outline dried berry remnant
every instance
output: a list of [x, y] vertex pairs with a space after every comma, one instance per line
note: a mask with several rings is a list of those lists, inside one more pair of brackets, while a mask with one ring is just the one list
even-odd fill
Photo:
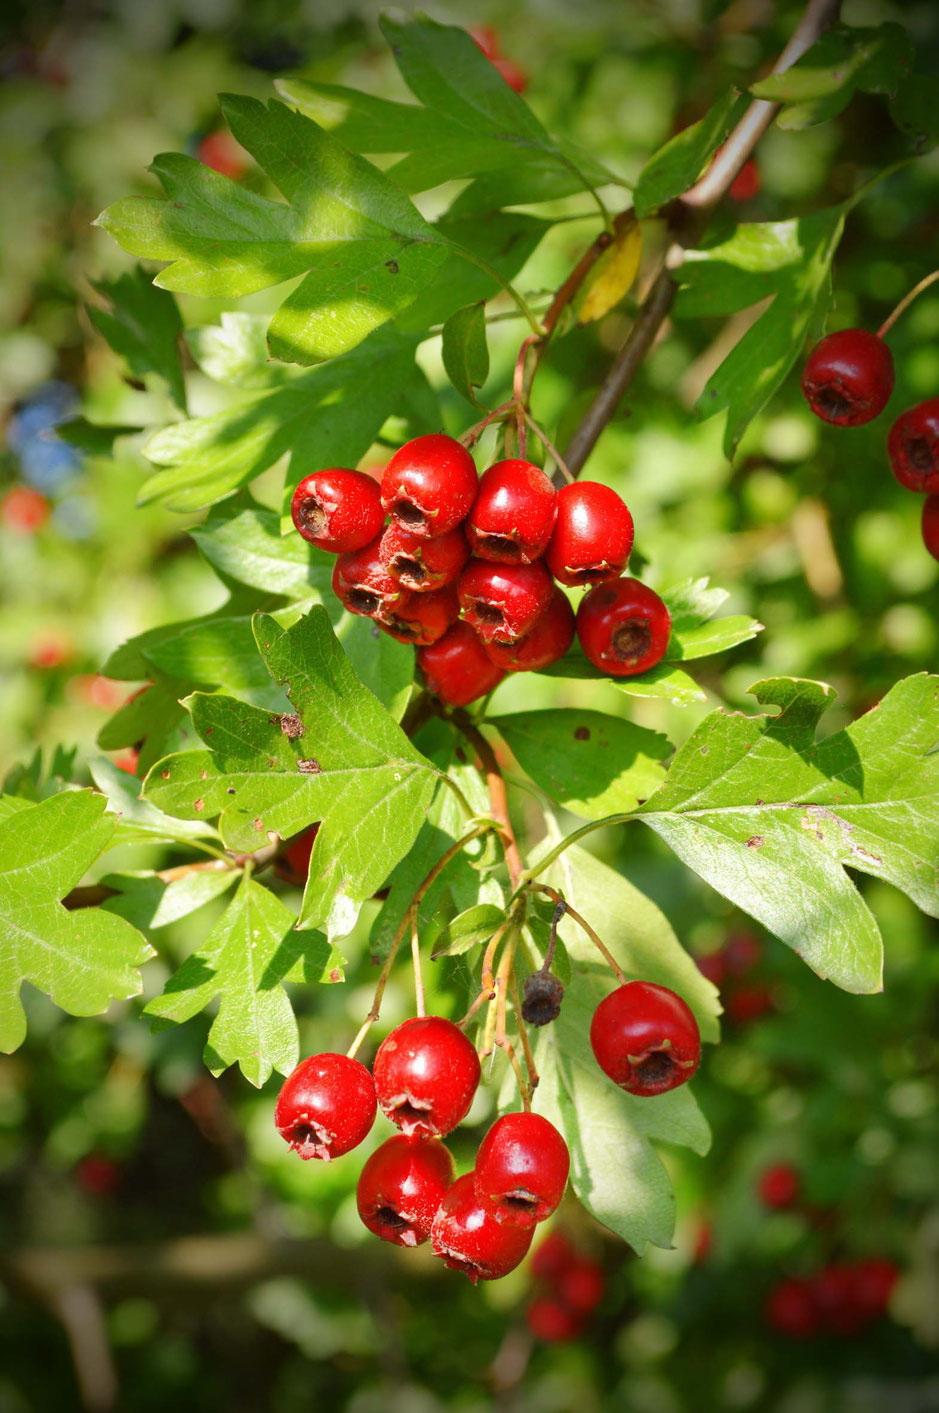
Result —
[[524, 1022], [539, 1027], [553, 1022], [559, 1015], [564, 993], [563, 983], [550, 973], [539, 971], [527, 977], [524, 985], [521, 1011]]

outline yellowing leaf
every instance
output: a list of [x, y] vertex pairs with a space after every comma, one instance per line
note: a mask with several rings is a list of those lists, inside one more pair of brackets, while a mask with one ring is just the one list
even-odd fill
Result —
[[611, 245], [598, 260], [586, 282], [578, 304], [577, 320], [581, 324], [598, 320], [615, 307], [633, 285], [639, 270], [642, 243], [640, 226], [635, 217], [630, 217]]

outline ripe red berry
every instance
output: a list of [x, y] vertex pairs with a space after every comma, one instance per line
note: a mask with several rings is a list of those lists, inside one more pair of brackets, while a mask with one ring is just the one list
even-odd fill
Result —
[[407, 592], [391, 578], [381, 560], [379, 552], [380, 538], [376, 538], [362, 548], [339, 555], [333, 568], [332, 579], [333, 591], [347, 609], [354, 614], [380, 619], [404, 601]]
[[481, 641], [466, 623], [457, 622], [434, 645], [419, 650], [417, 656], [418, 666], [429, 690], [444, 702], [454, 706], [464, 706], [493, 690], [504, 677], [504, 672], [491, 661]]
[[379, 487], [375, 480], [362, 472], [345, 468], [331, 468], [312, 473], [301, 480], [294, 491], [291, 503], [291, 513], [294, 525], [304, 539], [326, 551], [338, 554], [358, 550], [369, 544], [381, 531], [384, 521]]
[[370, 1155], [362, 1170], [357, 1187], [357, 1208], [364, 1225], [382, 1239], [401, 1246], [414, 1247], [428, 1241], [437, 1210], [454, 1177], [453, 1159], [447, 1148], [437, 1139], [428, 1140], [397, 1134], [389, 1139]]
[[793, 1338], [808, 1338], [819, 1331], [819, 1320], [811, 1284], [807, 1279], [793, 1279], [781, 1280], [770, 1292], [764, 1308], [764, 1316], [769, 1326], [778, 1332]]
[[848, 1337], [856, 1335], [868, 1320], [855, 1299], [854, 1269], [847, 1265], [831, 1264], [821, 1269], [812, 1280], [812, 1296], [819, 1321], [823, 1327], [837, 1334]]
[[727, 964], [723, 949], [719, 949], [694, 958], [695, 962], [700, 973], [716, 987], [720, 987], [726, 979], [727, 971]]
[[466, 621], [484, 641], [515, 642], [530, 632], [550, 604], [554, 589], [550, 576], [540, 560], [531, 564], [499, 565], [472, 558], [458, 580], [457, 588]]
[[495, 67], [509, 87], [519, 94], [524, 93], [528, 86], [528, 73], [512, 59], [504, 57], [500, 57], [492, 60]]
[[46, 497], [36, 490], [27, 486], [14, 486], [5, 494], [0, 502], [0, 521], [12, 530], [27, 534], [33, 533], [45, 523], [49, 516], [51, 509], [50, 503]]
[[381, 620], [382, 629], [399, 641], [419, 647], [428, 646], [438, 641], [458, 619], [460, 608], [455, 589], [452, 585], [429, 593], [414, 593], [406, 592], [400, 602], [385, 612]]
[[755, 160], [749, 158], [743, 165], [728, 189], [728, 195], [732, 201], [743, 202], [751, 199], [757, 195], [761, 188], [761, 176], [759, 168]]
[[139, 764], [139, 751], [135, 749], [130, 749], [114, 759], [114, 765], [119, 769], [131, 775], [136, 776]]
[[755, 1020], [774, 1008], [774, 993], [766, 986], [758, 983], [754, 984], [736, 983], [726, 998], [725, 1003], [725, 1013], [728, 1019], [737, 1024], [745, 1024]]
[[304, 880], [308, 877], [310, 859], [313, 847], [320, 825], [315, 823], [287, 844], [282, 853], [281, 857], [289, 866], [290, 871], [297, 877]]
[[790, 1164], [780, 1163], [767, 1168], [760, 1176], [758, 1183], [758, 1194], [763, 1204], [771, 1209], [782, 1210], [793, 1206], [799, 1198], [801, 1191], [801, 1176], [797, 1169]]
[[922, 536], [925, 547], [932, 557], [939, 560], [939, 495], [931, 495], [926, 498], [923, 506], [922, 519]]
[[697, 1069], [701, 1055], [700, 1035], [693, 1013], [684, 1001], [668, 988], [647, 981], [633, 981], [620, 986], [601, 1001], [593, 1015], [590, 1033], [591, 1045], [600, 1068], [618, 1085], [629, 1093], [646, 1096], [659, 1094], [685, 1083]]
[[550, 603], [529, 632], [516, 642], [507, 644], [496, 642], [487, 643], [484, 648], [492, 662], [506, 672], [539, 671], [563, 657], [570, 647], [575, 633], [575, 614], [564, 593], [556, 588]]
[[504, 564], [530, 563], [544, 552], [555, 523], [557, 493], [549, 478], [537, 467], [523, 460], [505, 460], [492, 465], [480, 479], [476, 498], [467, 521], [467, 533], [473, 552], [478, 558]]
[[887, 447], [889, 460], [894, 476], [904, 487], [918, 493], [939, 493], [939, 397], [922, 402], [902, 413], [893, 424], [888, 435]]
[[860, 426], [874, 419], [886, 406], [894, 387], [894, 369], [892, 355], [882, 339], [866, 330], [857, 328], [837, 331], [823, 338], [810, 353], [802, 377], [802, 389], [811, 409], [821, 420], [837, 426]]
[[496, 29], [489, 25], [480, 25], [468, 28], [467, 32], [485, 56], [491, 60], [495, 59], [499, 52], [499, 38]]
[[559, 1229], [548, 1234], [540, 1243], [532, 1258], [531, 1273], [534, 1279], [553, 1286], [566, 1268], [579, 1258], [576, 1248], [564, 1232]]
[[228, 131], [220, 130], [205, 136], [199, 145], [197, 156], [200, 162], [219, 173], [234, 180], [240, 179], [247, 169], [249, 158], [246, 151]]
[[531, 1332], [537, 1338], [548, 1343], [562, 1343], [577, 1337], [583, 1329], [583, 1319], [552, 1296], [546, 1295], [534, 1298], [526, 1313], [526, 1321]]
[[469, 558], [470, 551], [462, 528], [457, 527], [434, 539], [421, 538], [410, 533], [394, 522], [385, 531], [381, 538], [379, 554], [391, 577], [407, 590], [417, 593], [433, 591], [455, 581]]
[[473, 1044], [455, 1024], [440, 1016], [414, 1017], [399, 1025], [380, 1045], [374, 1061], [375, 1090], [383, 1113], [407, 1134], [426, 1138], [444, 1136], [461, 1121], [469, 1109], [480, 1079], [480, 1062]]
[[761, 942], [749, 932], [741, 931], [733, 933], [727, 937], [723, 949], [727, 970], [735, 975], [743, 975], [758, 965], [762, 958], [763, 950]]
[[491, 1206], [478, 1196], [473, 1173], [457, 1179], [445, 1196], [434, 1219], [431, 1238], [434, 1254], [442, 1259], [449, 1268], [463, 1271], [474, 1284], [479, 1280], [493, 1280], [501, 1278], [517, 1267], [527, 1253], [531, 1242], [531, 1230], [499, 1222]]
[[659, 596], [637, 579], [625, 578], [599, 584], [587, 593], [579, 606], [576, 622], [577, 635], [588, 659], [600, 670], [614, 676], [632, 676], [646, 671], [662, 660], [668, 647], [671, 624], [669, 611]]
[[359, 1062], [344, 1055], [329, 1052], [311, 1056], [300, 1062], [282, 1086], [275, 1108], [275, 1124], [282, 1137], [304, 1159], [317, 1158], [327, 1160], [344, 1154], [357, 1146], [367, 1135], [373, 1125], [377, 1108], [375, 1086], [367, 1069]]
[[78, 1162], [75, 1169], [75, 1178], [81, 1188], [90, 1196], [99, 1197], [109, 1196], [119, 1187], [121, 1180], [121, 1168], [112, 1158], [100, 1153], [89, 1153]]
[[566, 1306], [580, 1315], [590, 1314], [599, 1304], [603, 1296], [605, 1281], [603, 1269], [596, 1261], [579, 1255], [559, 1274], [555, 1289], [556, 1293]]
[[557, 496], [557, 519], [545, 555], [547, 567], [559, 582], [571, 586], [618, 578], [625, 567], [633, 546], [634, 530], [632, 516], [620, 496], [608, 486], [592, 482], [576, 482], [562, 486]]
[[469, 512], [475, 498], [478, 481], [475, 465], [469, 453], [458, 441], [444, 434], [430, 434], [413, 439], [396, 452], [386, 466], [381, 483], [382, 504], [393, 520], [418, 538], [436, 538], [459, 525]]
[[855, 1264], [852, 1273], [854, 1303], [865, 1320], [874, 1320], [883, 1315], [899, 1276], [898, 1266], [888, 1259], [875, 1257], [863, 1260]]
[[529, 1229], [552, 1214], [561, 1202], [569, 1174], [570, 1158], [566, 1142], [554, 1126], [542, 1116], [528, 1112], [517, 1112], [502, 1116], [489, 1129], [478, 1149], [475, 1166], [475, 1178], [478, 1194], [491, 1204], [499, 1221]]

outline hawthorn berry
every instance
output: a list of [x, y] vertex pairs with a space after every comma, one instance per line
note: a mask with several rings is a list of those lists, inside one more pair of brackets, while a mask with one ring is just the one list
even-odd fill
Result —
[[557, 519], [545, 553], [546, 566], [559, 582], [570, 587], [617, 578], [626, 566], [633, 546], [634, 528], [631, 514], [620, 496], [608, 486], [594, 482], [575, 482], [563, 486], [557, 494]]
[[888, 435], [887, 447], [890, 464], [894, 475], [901, 485], [917, 493], [939, 493], [939, 397], [922, 402], [902, 413], [894, 422]]
[[866, 1316], [859, 1306], [855, 1297], [856, 1290], [853, 1270], [850, 1266], [833, 1263], [819, 1270], [812, 1280], [811, 1287], [813, 1301], [820, 1323], [827, 1329], [836, 1334], [848, 1337], [856, 1335], [866, 1321]]
[[291, 503], [291, 516], [296, 529], [305, 540], [328, 552], [339, 554], [362, 549], [372, 541], [382, 529], [384, 518], [379, 487], [373, 478], [361, 472], [346, 468], [330, 468], [311, 473], [300, 481], [294, 492]]
[[454, 1164], [449, 1150], [437, 1139], [429, 1140], [398, 1134], [390, 1138], [369, 1156], [361, 1172], [357, 1187], [357, 1206], [360, 1217], [366, 1227], [381, 1239], [401, 1246], [414, 1247], [427, 1241], [440, 1203], [454, 1179]]
[[925, 547], [932, 557], [939, 560], [939, 495], [931, 495], [926, 498], [923, 506], [922, 519], [922, 536]]
[[490, 1203], [498, 1221], [529, 1229], [547, 1218], [560, 1204], [569, 1176], [570, 1158], [566, 1142], [556, 1128], [543, 1116], [529, 1112], [517, 1112], [503, 1115], [491, 1126], [480, 1145], [475, 1162], [475, 1179], [478, 1194]]
[[50, 501], [38, 491], [28, 486], [13, 486], [0, 501], [0, 523], [17, 532], [31, 534], [38, 530], [47, 520], [51, 512]]
[[440, 1016], [413, 1017], [399, 1025], [380, 1045], [374, 1061], [374, 1080], [378, 1101], [384, 1114], [406, 1134], [426, 1138], [444, 1136], [465, 1117], [477, 1088], [481, 1074], [479, 1058], [470, 1040], [454, 1023]]
[[406, 592], [401, 600], [382, 615], [381, 624], [383, 630], [399, 641], [419, 647], [428, 646], [438, 641], [458, 619], [460, 610], [459, 602], [453, 585], [427, 593], [416, 593]]
[[854, 1302], [864, 1318], [872, 1320], [879, 1318], [885, 1312], [891, 1295], [899, 1277], [898, 1267], [890, 1259], [873, 1257], [858, 1262], [853, 1269], [853, 1292]]
[[647, 671], [663, 658], [668, 646], [671, 623], [669, 611], [660, 597], [637, 579], [623, 578], [610, 582], [600, 583], [585, 595], [577, 612], [576, 631], [585, 655], [599, 670], [614, 676], [632, 676]]
[[304, 1159], [318, 1158], [325, 1160], [340, 1156], [356, 1147], [368, 1135], [376, 1116], [377, 1105], [375, 1085], [368, 1071], [360, 1062], [345, 1055], [328, 1052], [311, 1056], [300, 1062], [282, 1086], [275, 1108], [275, 1124], [282, 1137]]
[[551, 603], [554, 589], [550, 576], [540, 560], [530, 564], [500, 565], [472, 558], [456, 583], [465, 620], [485, 642], [513, 643], [533, 630], [538, 620]]
[[797, 1201], [801, 1192], [801, 1177], [797, 1169], [790, 1164], [780, 1163], [767, 1168], [760, 1176], [758, 1183], [758, 1192], [761, 1202], [767, 1207], [777, 1210], [783, 1210], [793, 1206]]
[[554, 527], [557, 505], [557, 493], [551, 481], [539, 468], [524, 460], [516, 459], [497, 462], [485, 471], [479, 482], [475, 500], [466, 523], [467, 535], [474, 555], [483, 560], [506, 564], [529, 563], [542, 556]]
[[486, 651], [492, 662], [507, 672], [528, 671], [539, 671], [563, 657], [570, 647], [575, 634], [575, 615], [570, 603], [561, 590], [555, 588], [551, 602], [527, 634], [516, 642], [507, 644], [494, 641], [486, 644]]
[[583, 1319], [559, 1300], [549, 1294], [535, 1297], [526, 1311], [526, 1321], [531, 1332], [537, 1338], [547, 1343], [562, 1343], [577, 1337], [583, 1329]]
[[532, 1258], [531, 1273], [534, 1279], [552, 1285], [557, 1281], [563, 1271], [579, 1257], [577, 1250], [564, 1232], [560, 1230], [554, 1230], [541, 1241]]
[[744, 202], [753, 198], [759, 193], [762, 183], [760, 170], [755, 160], [751, 158], [744, 163], [728, 189], [728, 195], [732, 201]]
[[419, 650], [417, 656], [418, 665], [428, 689], [448, 705], [464, 706], [492, 691], [506, 675], [489, 657], [481, 641], [467, 623], [457, 622], [433, 645]]
[[579, 1254], [559, 1274], [555, 1287], [556, 1293], [568, 1308], [580, 1315], [590, 1314], [599, 1304], [603, 1297], [605, 1282], [603, 1268], [595, 1261]]
[[524, 93], [528, 86], [528, 73], [512, 59], [504, 56], [492, 60], [494, 66], [508, 86], [515, 92], [519, 94]]
[[809, 1338], [819, 1331], [819, 1320], [811, 1282], [805, 1279], [789, 1278], [781, 1281], [771, 1290], [764, 1307], [764, 1319], [777, 1332], [793, 1338]]
[[386, 529], [380, 541], [379, 554], [391, 577], [404, 588], [415, 593], [427, 592], [441, 588], [454, 581], [469, 559], [470, 551], [463, 530], [459, 526], [434, 539], [421, 538], [410, 533], [395, 523]]
[[492, 60], [499, 55], [499, 39], [498, 34], [494, 27], [484, 24], [477, 26], [470, 27], [467, 32], [487, 59]]
[[886, 406], [894, 387], [894, 367], [891, 353], [884, 340], [864, 329], [855, 328], [836, 331], [822, 339], [809, 354], [802, 376], [802, 391], [811, 409], [821, 420], [837, 426], [856, 427], [873, 420]]
[[431, 1238], [434, 1255], [444, 1260], [448, 1268], [460, 1270], [475, 1284], [479, 1280], [496, 1280], [506, 1275], [518, 1266], [527, 1253], [531, 1242], [532, 1230], [499, 1222], [492, 1207], [478, 1195], [473, 1174], [469, 1173], [456, 1180], [443, 1199], [433, 1222]]
[[204, 165], [233, 180], [239, 180], [247, 170], [249, 158], [246, 151], [229, 132], [223, 129], [206, 135], [200, 142], [197, 153], [198, 160]]
[[375, 618], [382, 618], [405, 601], [406, 592], [389, 574], [381, 560], [379, 550], [380, 536], [362, 548], [342, 554], [336, 560], [332, 575], [333, 591], [347, 609], [354, 614]]
[[756, 1020], [767, 1012], [774, 1009], [775, 1001], [774, 994], [770, 988], [758, 983], [750, 984], [736, 983], [725, 1000], [725, 1013], [728, 1019], [737, 1024], [745, 1024]]
[[590, 1032], [591, 1045], [600, 1068], [620, 1087], [633, 1095], [652, 1096], [675, 1088], [691, 1078], [700, 1063], [701, 1045], [697, 1023], [689, 1007], [677, 994], [665, 987], [646, 981], [632, 981], [620, 986], [601, 1001], [593, 1015]]
[[395, 523], [419, 538], [436, 538], [459, 525], [471, 509], [476, 493], [478, 481], [475, 465], [468, 451], [456, 440], [444, 434], [428, 434], [409, 441], [392, 456], [384, 471], [381, 484], [382, 504]]
[[311, 854], [320, 826], [317, 822], [290, 841], [283, 849], [280, 857], [285, 862], [292, 875], [305, 881], [308, 875]]

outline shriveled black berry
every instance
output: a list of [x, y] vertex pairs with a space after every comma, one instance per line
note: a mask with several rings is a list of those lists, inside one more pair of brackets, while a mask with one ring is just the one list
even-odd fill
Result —
[[538, 971], [527, 978], [523, 989], [522, 1016], [527, 1023], [539, 1027], [554, 1021], [558, 1017], [564, 993], [563, 985], [553, 974]]

